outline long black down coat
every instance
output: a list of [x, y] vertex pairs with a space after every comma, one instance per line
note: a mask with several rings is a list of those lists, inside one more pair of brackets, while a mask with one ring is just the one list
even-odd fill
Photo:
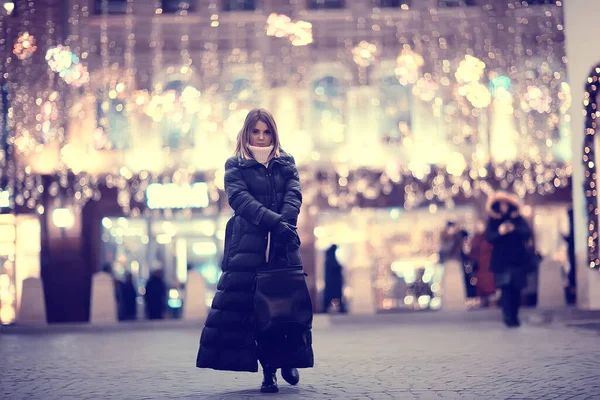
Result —
[[[223, 273], [218, 283], [217, 290], [200, 339], [200, 346], [196, 363], [197, 367], [221, 370], [258, 372], [258, 359], [253, 302], [256, 270], [267, 266], [266, 257], [268, 234], [282, 220], [296, 226], [302, 199], [299, 177], [292, 155], [282, 152], [281, 156], [271, 160], [268, 168], [253, 159], [246, 159], [236, 156], [228, 159], [225, 165], [225, 189], [229, 203], [235, 213], [226, 225], [225, 246], [222, 267]], [[298, 246], [278, 246], [277, 238], [271, 237], [269, 264], [271, 268], [303, 267]], [[290, 367], [309, 367], [313, 365], [312, 339], [309, 331], [304, 341], [309, 345], [299, 353], [300, 357], [290, 361]]]
[[[511, 196], [499, 192], [489, 201], [487, 209], [489, 217], [485, 233], [487, 239], [493, 246], [490, 268], [495, 274], [496, 287], [510, 286], [521, 288], [525, 287], [527, 274], [532, 267], [534, 253], [529, 243], [532, 237], [532, 233], [527, 221], [521, 216], [519, 202]], [[499, 231], [500, 224], [507, 222], [514, 224], [514, 231], [501, 235]], [[502, 215], [499, 210], [499, 204], [502, 200], [509, 205], [508, 213]]]

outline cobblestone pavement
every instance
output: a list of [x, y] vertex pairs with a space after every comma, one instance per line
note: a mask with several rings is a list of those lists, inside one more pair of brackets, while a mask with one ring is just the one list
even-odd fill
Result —
[[280, 394], [270, 395], [257, 393], [261, 378], [259, 374], [225, 372], [195, 369], [194, 364], [200, 330], [191, 328], [135, 330], [62, 332], [43, 334], [4, 334], [0, 336], [0, 399], [234, 399], [257, 398], [306, 399], [596, 399], [600, 393], [600, 342], [597, 332], [570, 328], [555, 324], [541, 326], [525, 325], [517, 330], [507, 330], [499, 322], [483, 321], [424, 323], [382, 322], [376, 318], [366, 318], [314, 329], [316, 368], [302, 371], [300, 385], [292, 388], [280, 379]]

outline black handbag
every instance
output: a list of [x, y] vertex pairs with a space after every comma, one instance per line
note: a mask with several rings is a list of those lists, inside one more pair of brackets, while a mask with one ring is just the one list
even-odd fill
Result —
[[529, 273], [537, 271], [541, 262], [542, 258], [536, 249], [532, 240], [529, 240], [525, 245], [526, 252], [525, 269]]
[[292, 332], [302, 332], [311, 329], [313, 316], [311, 299], [305, 279], [306, 275], [301, 269], [284, 268], [286, 269], [271, 269], [259, 270], [256, 277], [255, 286], [254, 305], [257, 329], [259, 333], [275, 331]]

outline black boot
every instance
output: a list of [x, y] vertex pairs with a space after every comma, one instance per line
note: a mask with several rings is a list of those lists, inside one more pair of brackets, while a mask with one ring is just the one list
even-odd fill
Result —
[[263, 393], [276, 393], [279, 391], [277, 383], [276, 370], [268, 368], [263, 368], [263, 380], [260, 391]]
[[299, 382], [300, 378], [299, 373], [297, 368], [282, 368], [281, 371], [282, 378], [288, 383], [291, 385], [297, 385]]

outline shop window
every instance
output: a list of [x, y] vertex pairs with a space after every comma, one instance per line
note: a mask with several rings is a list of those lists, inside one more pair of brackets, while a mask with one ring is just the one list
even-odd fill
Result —
[[[475, 210], [470, 207], [458, 207], [451, 210], [441, 210], [434, 215], [426, 209], [405, 210], [398, 208], [360, 208], [351, 212], [335, 211], [318, 214], [315, 219], [315, 227], [321, 234], [315, 239], [317, 290], [323, 293], [325, 284], [319, 277], [325, 276], [326, 250], [333, 242], [338, 245], [336, 256], [338, 262], [342, 265], [344, 276], [361, 283], [351, 290], [356, 308], [373, 304], [364, 300], [373, 298], [376, 309], [381, 312], [437, 310], [441, 308], [444, 300], [442, 288], [445, 267], [437, 262], [439, 247], [438, 239], [446, 221], [452, 220], [469, 232], [474, 232]], [[376, 229], [378, 233], [376, 241], [372, 235], [363, 234], [371, 229]], [[344, 295], [349, 294], [344, 289]]]
[[451, 7], [456, 7], [475, 6], [476, 4], [476, 0], [440, 0], [439, 3], [440, 7], [450, 8]]
[[385, 8], [396, 8], [404, 6], [409, 7], [411, 2], [410, 0], [380, 0], [379, 2], [380, 7]]
[[193, 0], [162, 0], [161, 4], [162, 12], [165, 13], [176, 13], [180, 11], [192, 11], [194, 4]]
[[256, 4], [255, 0], [223, 0], [223, 11], [251, 11], [255, 10]]
[[413, 100], [412, 96], [411, 85], [402, 85], [395, 76], [386, 76], [380, 80], [380, 99], [382, 114], [382, 136], [384, 140], [390, 144], [400, 144], [402, 140], [411, 135], [411, 108]]
[[95, 0], [95, 14], [103, 14], [105, 10], [104, 8], [106, 7], [106, 13], [111, 14], [125, 14], [127, 7], [127, 0]]
[[330, 146], [335, 144], [344, 142], [346, 133], [345, 119], [346, 109], [346, 93], [341, 81], [337, 78], [332, 76], [325, 76], [313, 82], [312, 91], [313, 125], [315, 128], [315, 134], [322, 146]]
[[344, 8], [344, 0], [309, 0], [308, 5], [310, 9], [339, 9]]
[[[189, 219], [173, 220], [104, 217], [101, 221], [102, 227], [102, 255], [101, 262], [105, 269], [111, 269], [114, 277], [121, 282], [130, 274], [137, 293], [136, 302], [143, 305], [146, 298], [145, 288], [153, 270], [162, 269], [162, 279], [166, 285], [168, 294], [167, 311], [170, 319], [180, 318], [186, 301], [200, 301], [196, 293], [186, 293], [189, 287], [188, 274], [193, 271], [200, 274], [205, 283], [204, 304], [209, 307], [217, 290], [217, 286], [221, 273], [219, 266], [223, 256], [225, 227], [230, 217], [228, 214], [204, 218], [196, 216]], [[140, 312], [133, 315], [119, 314], [119, 319], [143, 319], [147, 317]]]

